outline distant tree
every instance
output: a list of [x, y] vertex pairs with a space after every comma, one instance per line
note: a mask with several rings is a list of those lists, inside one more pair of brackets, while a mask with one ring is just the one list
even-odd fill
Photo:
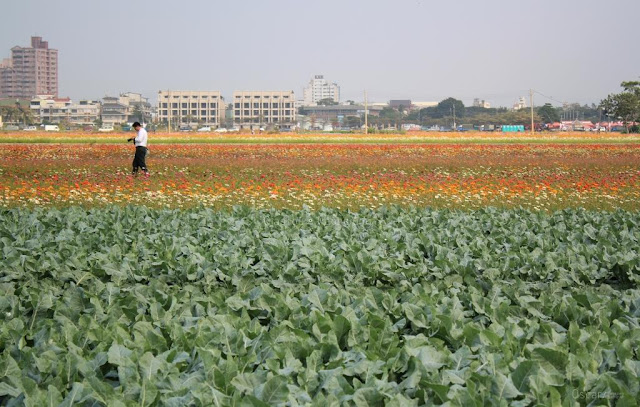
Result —
[[327, 106], [338, 105], [337, 101], [336, 103], [332, 98], [324, 98], [317, 102], [317, 105], [322, 105]]
[[[637, 123], [640, 122], [640, 81], [628, 81], [620, 83], [624, 90], [618, 94], [610, 94], [606, 99], [602, 100], [600, 105], [606, 115], [622, 120], [629, 132], [628, 124], [633, 122]], [[636, 125], [633, 130], [638, 130]]]
[[560, 115], [557, 109], [550, 104], [551, 103], [547, 103], [542, 106], [536, 109], [537, 113], [540, 117], [543, 123], [551, 123], [556, 122], [560, 120]]
[[379, 115], [379, 119], [381, 124], [388, 127], [388, 126], [393, 125], [399, 127], [402, 122], [403, 118], [403, 114], [400, 112], [390, 107], [384, 107]]
[[136, 104], [133, 108], [133, 114], [134, 121], [138, 121], [142, 123], [144, 123], [145, 122], [142, 108], [141, 109], [140, 105]]
[[346, 116], [343, 120], [343, 125], [344, 127], [353, 128], [359, 128], [363, 125], [361, 124], [363, 123], [361, 118], [357, 116]]
[[442, 117], [451, 116], [454, 110], [455, 105], [455, 116], [461, 118], [465, 116], [465, 107], [462, 101], [458, 100], [454, 98], [450, 97], [438, 103], [434, 110]]
[[355, 102], [352, 100], [348, 100], [347, 99], [346, 104], [351, 105], [355, 105]]

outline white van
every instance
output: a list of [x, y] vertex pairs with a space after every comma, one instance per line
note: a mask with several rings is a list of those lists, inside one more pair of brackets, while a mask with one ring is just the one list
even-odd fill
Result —
[[45, 131], [52, 131], [56, 132], [60, 131], [59, 126], [57, 125], [45, 125], [44, 128]]

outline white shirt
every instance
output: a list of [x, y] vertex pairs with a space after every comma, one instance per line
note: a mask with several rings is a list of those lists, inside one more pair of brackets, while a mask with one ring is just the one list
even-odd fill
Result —
[[147, 147], [147, 137], [148, 139], [147, 131], [143, 128], [141, 127], [139, 131], [138, 130], [137, 135], [134, 139], [134, 143], [136, 147], [140, 146], [145, 147]]

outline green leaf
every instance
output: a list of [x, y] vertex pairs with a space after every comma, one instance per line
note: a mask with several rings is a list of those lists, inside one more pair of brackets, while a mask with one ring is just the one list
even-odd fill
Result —
[[6, 383], [2, 382], [0, 382], [0, 396], [3, 396], [8, 395], [12, 397], [16, 397], [22, 393], [20, 390]]
[[494, 379], [491, 389], [492, 394], [496, 395], [498, 400], [507, 399], [512, 399], [517, 397], [522, 394], [514, 385], [511, 378], [506, 376], [501, 373], [497, 373]]
[[287, 399], [289, 392], [287, 385], [287, 380], [280, 376], [274, 376], [265, 383], [260, 393], [256, 395], [259, 399], [270, 405], [280, 403], [284, 403]]
[[133, 352], [129, 349], [125, 347], [114, 342], [109, 349], [108, 354], [108, 362], [114, 365], [119, 366], [124, 366], [129, 365], [133, 363], [131, 359]]

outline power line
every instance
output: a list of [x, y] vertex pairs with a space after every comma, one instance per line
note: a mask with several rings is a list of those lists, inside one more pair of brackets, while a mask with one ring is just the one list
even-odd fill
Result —
[[562, 105], [563, 105], [567, 102], [561, 101], [560, 101], [552, 97], [546, 95], [536, 90], [533, 90], [533, 92], [543, 97], [553, 101]]

